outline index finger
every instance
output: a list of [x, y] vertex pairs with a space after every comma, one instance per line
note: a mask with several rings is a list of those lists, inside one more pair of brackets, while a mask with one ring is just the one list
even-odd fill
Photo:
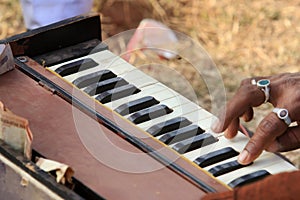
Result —
[[270, 113], [262, 120], [258, 127], [256, 131], [245, 147], [243, 151], [241, 153], [238, 158], [238, 162], [245, 165], [250, 163], [256, 159], [262, 152], [262, 151], [270, 145], [277, 137], [281, 135], [286, 131], [287, 127], [287, 126], [282, 120], [278, 119], [278, 118], [275, 113]]
[[213, 125], [212, 130], [216, 132], [221, 132], [225, 130], [234, 119], [238, 118], [244, 114], [251, 107], [255, 107], [262, 104], [264, 101], [264, 93], [254, 85], [250, 84], [251, 79], [247, 79], [245, 80], [244, 80], [241, 86], [238, 90], [236, 94], [234, 96], [231, 101], [228, 102], [225, 109], [218, 118], [219, 120]]

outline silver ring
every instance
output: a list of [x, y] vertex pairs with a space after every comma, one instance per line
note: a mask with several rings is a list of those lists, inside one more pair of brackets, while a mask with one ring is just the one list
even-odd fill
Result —
[[289, 126], [291, 124], [291, 120], [289, 116], [288, 110], [283, 108], [275, 108], [274, 107], [273, 112], [276, 113], [278, 118], [282, 120]]
[[251, 82], [252, 85], [255, 85], [264, 92], [265, 96], [265, 100], [264, 103], [267, 103], [269, 99], [270, 95], [270, 89], [269, 84], [270, 86], [270, 80], [266, 79], [262, 79], [257, 81], [254, 79], [252, 79]]

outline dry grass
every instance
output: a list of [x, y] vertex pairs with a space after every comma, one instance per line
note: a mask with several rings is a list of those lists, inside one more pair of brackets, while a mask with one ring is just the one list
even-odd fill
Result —
[[[180, 0], [176, 1], [166, 0], [133, 1], [107, 0], [103, 0], [99, 1], [95, 0], [94, 10], [102, 12], [103, 32], [105, 37], [137, 26], [139, 21], [144, 18], [153, 18], [161, 21], [173, 29], [191, 36], [197, 42], [203, 45], [212, 57], [222, 75], [227, 92], [228, 99], [231, 97], [242, 79], [251, 76], [256, 76], [267, 75], [284, 72], [294, 72], [299, 71], [300, 67], [300, 5], [299, 1], [295, 0], [285, 1], [287, 0], [255, 0], [251, 1], [241, 0]], [[25, 30], [22, 21], [21, 11], [18, 0], [0, 0], [0, 40]], [[209, 108], [210, 99], [201, 92], [206, 91], [200, 79], [185, 67], [186, 63], [183, 60], [174, 62], [167, 62], [167, 64], [184, 74], [196, 90], [198, 97], [204, 105], [203, 106]], [[257, 113], [254, 123], [250, 123], [249, 127], [254, 129], [264, 114], [270, 111], [270, 106], [263, 106], [256, 109]], [[297, 159], [297, 153], [293, 152], [292, 160]]]
[[20, 3], [19, 5], [19, 0], [0, 0], [0, 39], [3, 39], [9, 36], [14, 35], [17, 33], [24, 32], [25, 28], [22, 22], [22, 17]]

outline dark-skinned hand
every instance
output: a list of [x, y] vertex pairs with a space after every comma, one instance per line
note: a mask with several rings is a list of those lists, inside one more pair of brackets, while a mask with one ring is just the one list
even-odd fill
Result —
[[253, 119], [253, 107], [257, 107], [264, 103], [265, 99], [264, 92], [255, 85], [251, 84], [251, 80], [270, 79], [270, 97], [268, 102], [272, 104], [274, 107], [287, 109], [290, 117], [295, 126], [289, 126], [282, 120], [278, 118], [276, 113], [271, 112], [265, 116], [258, 126], [255, 132], [239, 156], [237, 161], [243, 164], [247, 164], [253, 161], [265, 150], [273, 152], [286, 151], [296, 149], [300, 147], [300, 72], [296, 73], [287, 73], [265, 77], [256, 77], [243, 80], [238, 90], [232, 99], [228, 102], [224, 111], [220, 113], [219, 120], [212, 126], [212, 130], [218, 133], [224, 132], [226, 138], [232, 138], [236, 136], [239, 126], [240, 118], [247, 122]]

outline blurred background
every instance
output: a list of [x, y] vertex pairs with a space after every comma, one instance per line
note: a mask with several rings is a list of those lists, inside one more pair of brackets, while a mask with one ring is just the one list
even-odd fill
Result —
[[[254, 0], [250, 1], [246, 0], [143, 0], [94, 0], [93, 11], [101, 13], [103, 35], [104, 40], [120, 32], [135, 28], [139, 25], [140, 21], [146, 18], [151, 18], [163, 23], [172, 29], [188, 35], [197, 43], [201, 44], [211, 57], [221, 74], [225, 85], [227, 98], [231, 98], [242, 79], [252, 76], [260, 76], [286, 72], [298, 72], [300, 68], [300, 1], [296, 0]], [[0, 40], [25, 31], [20, 4], [18, 0], [0, 0]], [[204, 85], [194, 73], [185, 66], [185, 62], [162, 60], [169, 66], [174, 68], [185, 76], [192, 85], [196, 93], [200, 105], [209, 110], [210, 106], [210, 99]], [[264, 105], [255, 109], [256, 113], [253, 122], [246, 125], [249, 129], [253, 131], [264, 115], [272, 110], [270, 105]], [[284, 154], [299, 167], [300, 163], [300, 158], [298, 150]], [[172, 79], [161, 80], [172, 85]], [[141, 55], [139, 59], [144, 59]]]

